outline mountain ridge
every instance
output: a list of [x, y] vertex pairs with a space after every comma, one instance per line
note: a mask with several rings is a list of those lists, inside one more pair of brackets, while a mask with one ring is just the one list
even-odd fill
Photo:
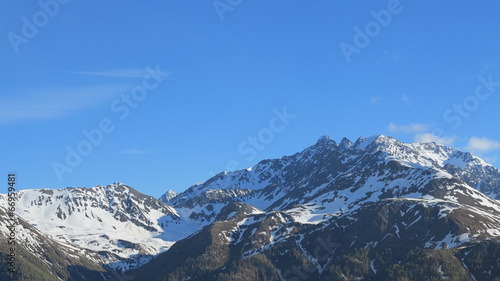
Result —
[[[353, 141], [343, 138], [339, 143], [325, 135], [314, 144], [295, 154], [275, 159], [266, 159], [247, 169], [220, 173], [201, 184], [194, 185], [179, 193], [168, 191], [158, 199], [141, 193], [133, 188], [120, 183], [89, 188], [42, 189], [17, 191], [18, 215], [52, 239], [67, 247], [84, 249], [104, 271], [126, 271], [134, 276], [151, 276], [152, 280], [172, 277], [174, 281], [189, 278], [196, 280], [229, 280], [239, 274], [263, 280], [284, 280], [288, 268], [301, 267], [320, 280], [329, 272], [339, 278], [343, 275], [355, 278], [380, 278], [394, 275], [398, 271], [397, 260], [404, 261], [405, 266], [414, 266], [408, 252], [400, 252], [384, 257], [380, 255], [395, 243], [418, 256], [427, 250], [447, 258], [462, 276], [477, 274], [459, 264], [458, 259], [468, 260], [461, 248], [480, 249], [486, 240], [496, 241], [500, 236], [500, 177], [500, 171], [473, 154], [435, 143], [403, 143], [390, 136], [378, 135]], [[356, 259], [361, 252], [371, 261], [363, 262], [363, 270], [353, 274], [344, 271], [353, 269], [338, 259], [338, 255]], [[332, 242], [327, 247], [329, 259], [323, 260], [313, 252], [326, 241]], [[220, 263], [205, 260], [206, 255], [221, 255]], [[170, 259], [176, 259], [179, 265], [158, 269]], [[376, 240], [359, 234], [365, 232], [379, 233]], [[200, 269], [200, 262], [210, 262], [210, 269]], [[404, 240], [415, 241], [413, 247], [401, 245]], [[255, 269], [260, 278], [247, 271], [246, 267]], [[199, 249], [193, 252], [185, 247], [199, 245]], [[289, 261], [280, 261], [279, 255], [288, 255]], [[496, 242], [492, 242], [487, 251], [495, 248]], [[185, 268], [190, 268], [195, 274], [189, 275]], [[180, 258], [179, 250], [187, 253]], [[263, 270], [250, 264], [262, 265]], [[364, 217], [373, 217], [371, 222]]]

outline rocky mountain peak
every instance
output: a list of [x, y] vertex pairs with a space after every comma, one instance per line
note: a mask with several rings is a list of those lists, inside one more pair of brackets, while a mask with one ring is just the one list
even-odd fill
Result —
[[338, 146], [338, 144], [332, 139], [327, 135], [323, 135], [325, 136], [320, 137], [317, 142], [316, 145], [317, 146]]
[[348, 138], [344, 137], [341, 141], [339, 145], [342, 149], [346, 149], [351, 147], [352, 145], [352, 143]]
[[174, 198], [178, 195], [178, 193], [171, 189], [170, 189], [159, 198], [159, 200], [164, 201], [162, 202], [167, 202]]

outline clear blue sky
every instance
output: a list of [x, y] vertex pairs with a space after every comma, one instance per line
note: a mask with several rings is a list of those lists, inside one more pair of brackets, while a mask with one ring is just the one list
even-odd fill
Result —
[[260, 160], [293, 154], [316, 142], [325, 133], [334, 139], [387, 134], [406, 142], [433, 140], [476, 153], [495, 165], [500, 164], [500, 131], [498, 127], [500, 100], [500, 2], [496, 1], [311, 1], [171, 1], [91, 1], [59, 0], [24, 1], [4, 0], [0, 5], [0, 68], [1, 86], [0, 91], [1, 173], [17, 172], [19, 189], [105, 185], [119, 180], [157, 198], [168, 189], [180, 191], [221, 171], [252, 166]]

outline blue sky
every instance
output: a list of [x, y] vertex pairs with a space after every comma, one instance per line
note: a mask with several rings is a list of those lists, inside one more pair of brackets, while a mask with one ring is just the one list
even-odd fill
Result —
[[250, 167], [262, 159], [279, 157], [300, 151], [325, 134], [336, 140], [381, 134], [391, 135], [405, 142], [435, 141], [476, 153], [498, 167], [500, 163], [500, 131], [497, 124], [500, 101], [500, 19], [500, 3], [496, 1], [354, 1], [249, 1], [243, 0], [181, 1], [104, 1], [47, 0], [23, 2], [7, 0], [1, 2], [0, 49], [0, 120], [2, 160], [0, 171], [17, 173], [18, 189], [105, 185], [119, 180], [157, 198], [168, 189], [180, 191], [221, 171]]

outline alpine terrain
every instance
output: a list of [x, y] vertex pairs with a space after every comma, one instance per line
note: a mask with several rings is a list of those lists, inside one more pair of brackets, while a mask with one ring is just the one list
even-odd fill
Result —
[[[380, 135], [351, 141], [345, 138], [338, 143], [327, 136], [321, 137], [317, 143], [294, 155], [262, 161], [253, 167], [243, 170], [219, 173], [202, 184], [192, 186], [180, 193], [169, 191], [158, 199], [142, 194], [133, 188], [120, 183], [90, 188], [23, 190], [16, 193], [18, 271], [16, 277], [2, 275], [2, 280], [316, 280], [500, 280], [500, 171], [473, 154], [434, 143], [403, 143], [391, 137]], [[9, 230], [6, 218], [7, 199], [3, 194], [0, 209], [0, 234], [7, 238]], [[9, 244], [0, 242], [3, 257], [9, 252]]]

